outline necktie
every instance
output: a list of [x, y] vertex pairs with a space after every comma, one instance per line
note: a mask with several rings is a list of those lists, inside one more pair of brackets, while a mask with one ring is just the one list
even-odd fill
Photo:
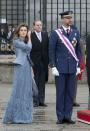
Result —
[[66, 32], [69, 37], [70, 32], [69, 28], [68, 30], [67, 28]]

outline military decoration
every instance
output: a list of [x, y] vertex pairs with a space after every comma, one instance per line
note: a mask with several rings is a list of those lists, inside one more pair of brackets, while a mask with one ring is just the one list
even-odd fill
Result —
[[75, 37], [74, 37], [71, 43], [72, 43], [73, 47], [75, 47], [77, 43], [77, 41]]

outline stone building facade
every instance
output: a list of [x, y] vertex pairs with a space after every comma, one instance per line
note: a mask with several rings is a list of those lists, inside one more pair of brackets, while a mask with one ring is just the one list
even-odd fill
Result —
[[61, 21], [59, 15], [60, 12], [67, 10], [72, 10], [74, 12], [73, 19], [73, 23], [77, 26], [80, 31], [80, 34], [83, 35], [87, 35], [87, 31], [88, 33], [90, 30], [90, 0], [55, 0], [0, 0], [0, 23], [2, 23], [2, 21], [7, 21], [5, 22], [9, 25], [13, 25], [15, 26], [22, 22], [27, 22], [30, 27], [32, 27], [32, 24], [35, 19], [41, 19], [43, 21], [43, 25], [44, 29], [48, 31], [49, 32], [53, 29], [54, 29], [60, 26]]
[[[90, 32], [90, 0], [0, 0], [0, 24], [1, 26], [4, 22], [5, 23], [9, 26], [11, 26], [15, 27], [19, 24], [23, 22], [26, 22], [30, 27], [32, 30], [32, 24], [34, 20], [38, 19], [42, 20], [43, 24], [43, 29], [47, 31], [49, 33], [54, 29], [60, 26], [61, 22], [61, 20], [59, 14], [59, 13], [67, 10], [71, 10], [74, 12], [73, 17], [73, 23], [77, 26], [79, 31], [80, 31], [81, 38], [83, 38], [85, 44], [85, 42], [87, 38], [87, 36]], [[12, 56], [10, 56], [9, 59], [11, 61], [5, 62], [3, 61], [3, 65], [0, 61], [0, 70], [3, 69], [3, 71], [0, 72], [0, 80], [3, 81], [11, 81], [12, 75], [11, 77], [12, 71], [12, 67], [10, 63], [8, 62], [12, 61]], [[53, 78], [50, 74], [49, 81], [52, 82], [53, 80]], [[4, 70], [4, 64], [3, 66], [4, 63], [6, 68], [7, 66], [7, 70], [3, 73], [2, 73]], [[86, 81], [86, 75], [84, 75], [83, 80], [84, 81]], [[5, 61], [9, 58], [5, 56]], [[6, 74], [8, 75], [6, 77], [5, 74], [6, 72], [10, 72]], [[3, 58], [2, 55], [0, 59]]]

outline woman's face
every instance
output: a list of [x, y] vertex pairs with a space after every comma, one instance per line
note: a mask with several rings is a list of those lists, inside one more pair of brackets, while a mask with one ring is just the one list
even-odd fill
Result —
[[20, 29], [19, 34], [20, 37], [25, 38], [27, 34], [28, 31], [26, 27], [22, 26]]

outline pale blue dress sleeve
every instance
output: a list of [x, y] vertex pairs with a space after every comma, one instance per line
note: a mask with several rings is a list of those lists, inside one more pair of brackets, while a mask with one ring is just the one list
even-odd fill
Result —
[[29, 41], [26, 45], [24, 41], [21, 41], [17, 39], [15, 39], [14, 41], [13, 39], [13, 44], [15, 48], [19, 48], [26, 51], [28, 50], [29, 52], [32, 48], [32, 45]]

